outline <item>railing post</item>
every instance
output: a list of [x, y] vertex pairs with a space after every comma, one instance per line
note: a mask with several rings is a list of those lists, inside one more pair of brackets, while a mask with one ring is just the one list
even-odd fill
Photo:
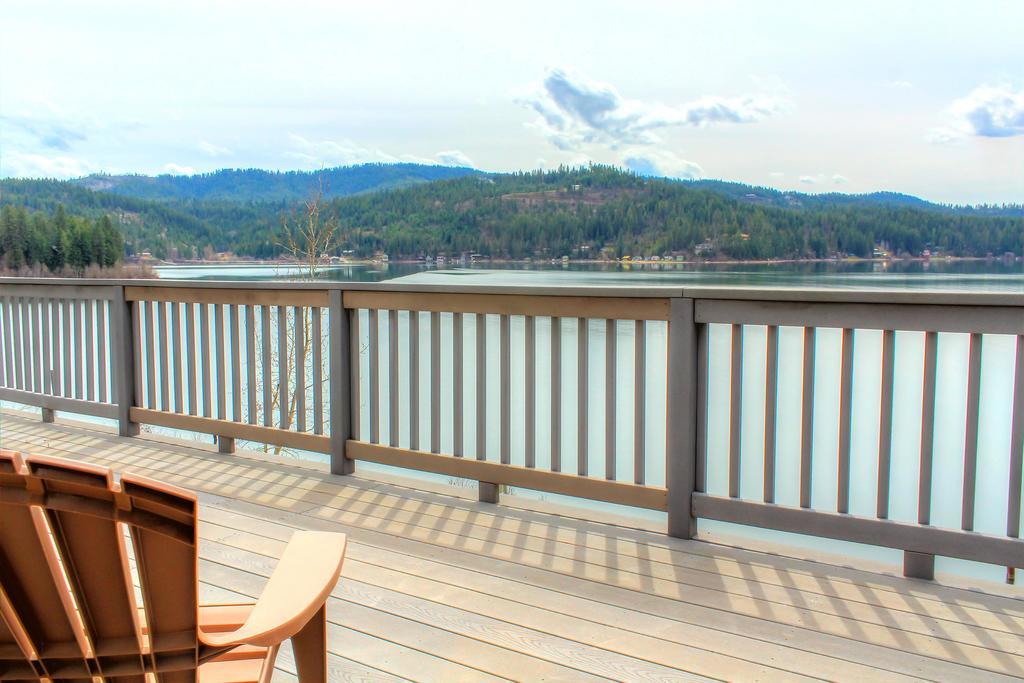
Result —
[[692, 538], [696, 532], [696, 520], [692, 514], [692, 495], [695, 485], [695, 470], [697, 454], [697, 348], [693, 298], [671, 298], [668, 331], [666, 465], [666, 482], [668, 490], [668, 535], [685, 539]]
[[930, 580], [934, 580], [934, 571], [935, 557], [933, 554], [910, 551], [904, 551], [903, 558], [903, 575], [907, 577]]
[[112, 302], [111, 331], [114, 352], [111, 359], [113, 376], [117, 389], [118, 417], [119, 435], [124, 436], [136, 436], [139, 432], [139, 425], [130, 420], [130, 409], [135, 403], [135, 365], [133, 335], [133, 319], [132, 302], [125, 300], [125, 286], [119, 286]]
[[330, 468], [333, 474], [345, 475], [353, 473], [355, 469], [355, 461], [345, 457], [346, 443], [351, 434], [352, 404], [351, 374], [349, 365], [350, 353], [350, 332], [348, 313], [344, 307], [342, 289], [331, 289], [329, 297], [329, 376], [330, 398], [330, 437], [331, 441]]
[[42, 422], [47, 423], [53, 423], [55, 419], [55, 411], [52, 409], [43, 407], [41, 410], [41, 418]]
[[478, 484], [478, 498], [479, 502], [491, 503], [495, 504], [499, 502], [500, 492], [498, 484], [480, 481]]

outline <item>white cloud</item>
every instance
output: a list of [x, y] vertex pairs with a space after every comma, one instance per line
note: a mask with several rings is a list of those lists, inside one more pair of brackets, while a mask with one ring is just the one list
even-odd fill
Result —
[[173, 163], [166, 163], [163, 168], [164, 173], [172, 175], [193, 175], [197, 172], [194, 168]]
[[84, 176], [95, 170], [92, 165], [80, 159], [66, 156], [52, 156], [14, 151], [9, 151], [2, 157], [3, 167], [0, 175], [8, 177], [53, 178], [68, 178]]
[[683, 159], [668, 150], [635, 150], [623, 159], [623, 164], [629, 169], [641, 176], [668, 177], [683, 179], [693, 179], [703, 177], [703, 170], [697, 163]]
[[1002, 86], [980, 86], [965, 97], [958, 100], [951, 106], [951, 112], [959, 119], [963, 126], [975, 135], [986, 137], [1006, 137], [1024, 134], [1024, 88], [1015, 90], [1007, 85]]
[[799, 177], [799, 182], [803, 184], [817, 184], [820, 180], [820, 176], [803, 175]]
[[624, 99], [612, 85], [592, 80], [583, 75], [564, 69], [551, 69], [531, 97], [523, 101], [540, 115], [532, 125], [541, 131], [558, 149], [577, 150], [584, 144], [595, 143], [616, 149], [623, 145], [647, 145], [660, 141], [653, 131], [664, 128], [683, 126], [702, 126], [714, 123], [749, 123], [759, 121], [777, 112], [781, 103], [774, 97], [760, 94], [735, 97], [708, 96], [677, 106], [671, 106]]
[[774, 171], [769, 173], [770, 178], [778, 179], [783, 178], [785, 174], [783, 172], [779, 171]]
[[838, 174], [834, 174], [831, 178], [833, 184], [844, 184], [848, 182], [848, 178], [842, 175]]
[[200, 142], [198, 146], [201, 151], [208, 156], [213, 157], [229, 156], [233, 154], [232, 150], [222, 146], [219, 146], [204, 140]]
[[438, 152], [435, 156], [439, 163], [446, 166], [467, 167], [473, 167], [473, 162], [469, 157], [459, 150], [451, 150], [447, 151]]
[[976, 88], [964, 97], [955, 101], [948, 109], [949, 125], [933, 128], [925, 135], [928, 141], [937, 144], [947, 144], [972, 136], [994, 138], [1010, 137], [1024, 134], [1024, 88], [1016, 89], [1012, 86], [1004, 84], [997, 86], [984, 85]]
[[909, 81], [905, 80], [895, 80], [885, 83], [886, 87], [893, 89], [908, 89], [913, 87], [913, 83]]

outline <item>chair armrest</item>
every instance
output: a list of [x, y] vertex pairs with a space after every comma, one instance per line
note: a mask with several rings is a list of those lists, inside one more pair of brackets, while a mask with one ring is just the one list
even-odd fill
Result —
[[297, 531], [293, 535], [271, 577], [244, 624], [236, 630], [227, 632], [201, 633], [199, 638], [205, 645], [217, 648], [241, 645], [274, 646], [296, 635], [325, 603], [340, 574], [346, 547], [346, 536], [340, 533]]

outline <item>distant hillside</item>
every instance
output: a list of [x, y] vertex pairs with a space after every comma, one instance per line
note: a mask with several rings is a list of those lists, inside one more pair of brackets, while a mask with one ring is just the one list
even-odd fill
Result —
[[[363, 257], [382, 251], [393, 257], [477, 253], [503, 258], [570, 256], [576, 258], [679, 255], [748, 259], [824, 257], [842, 255], [870, 257], [878, 244], [894, 253], [920, 254], [926, 249], [952, 255], [977, 256], [1024, 253], [1024, 220], [1019, 207], [945, 207], [897, 193], [805, 195], [718, 181], [685, 182], [642, 177], [610, 167], [564, 168], [548, 172], [485, 174], [467, 169], [402, 165], [331, 169], [332, 194], [324, 213], [339, 222], [339, 241], [333, 253], [351, 250]], [[61, 204], [71, 213], [93, 218], [109, 215], [123, 232], [129, 253], [147, 249], [160, 258], [189, 258], [210, 251], [227, 251], [264, 259], [282, 254], [283, 225], [318, 182], [314, 174], [225, 171], [192, 178], [128, 176], [95, 176], [75, 181], [0, 180], [0, 202], [51, 213]], [[158, 199], [128, 196], [125, 190], [153, 182]], [[113, 183], [107, 190], [92, 190], [82, 185], [101, 181]]]
[[937, 204], [914, 196], [896, 192], [884, 191], [860, 194], [845, 194], [837, 192], [814, 194], [778, 190], [773, 188], [719, 180], [681, 181], [692, 187], [718, 193], [746, 203], [785, 208], [830, 208], [844, 206], [872, 206], [903, 207], [979, 215], [1024, 216], [1024, 204], [961, 206]]
[[275, 201], [292, 201], [306, 198], [322, 178], [326, 197], [338, 197], [458, 177], [480, 172], [469, 168], [407, 164], [365, 164], [355, 166], [330, 168], [322, 171], [297, 171], [279, 172], [256, 169], [225, 169], [209, 173], [188, 176], [180, 175], [116, 175], [96, 174], [70, 181], [86, 189], [151, 200], [216, 200], [236, 202]]

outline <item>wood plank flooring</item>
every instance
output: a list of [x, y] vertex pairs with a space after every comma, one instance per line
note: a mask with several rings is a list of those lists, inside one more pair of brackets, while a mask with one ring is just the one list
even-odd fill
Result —
[[[417, 481], [362, 475], [335, 478], [319, 465], [253, 454], [219, 455], [208, 447], [149, 436], [119, 438], [106, 428], [66, 421], [46, 425], [30, 414], [0, 413], [0, 446], [25, 452], [65, 456], [141, 473], [196, 491], [201, 500], [201, 595], [210, 601], [253, 598], [259, 594], [293, 530], [303, 528], [345, 531], [351, 540], [343, 575], [328, 604], [331, 680], [360, 681], [631, 680], [1012, 680], [1024, 676], [1024, 601], [996, 587], [986, 592], [694, 541], [680, 541], [657, 533], [447, 495]], [[294, 668], [286, 647], [279, 659], [275, 680], [294, 681]]]

